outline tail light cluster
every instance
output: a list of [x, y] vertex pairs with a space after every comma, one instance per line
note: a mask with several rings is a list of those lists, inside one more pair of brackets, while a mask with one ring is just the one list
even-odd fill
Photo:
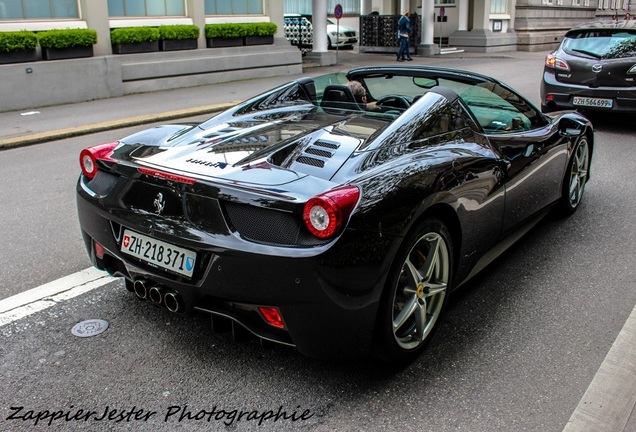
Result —
[[354, 209], [359, 199], [360, 191], [358, 187], [354, 186], [347, 186], [339, 188], [333, 189], [310, 199], [304, 206], [303, 218], [306, 226], [313, 235], [322, 239], [326, 239], [334, 236], [339, 233]]
[[550, 68], [555, 69], [559, 69], [569, 71], [570, 69], [569, 64], [565, 61], [559, 58], [553, 54], [548, 54], [546, 57], [545, 61], [545, 65]]
[[82, 150], [80, 154], [79, 160], [82, 171], [85, 176], [90, 179], [94, 178], [98, 171], [97, 160], [113, 160], [110, 157], [115, 148], [119, 145], [119, 142], [110, 142]]

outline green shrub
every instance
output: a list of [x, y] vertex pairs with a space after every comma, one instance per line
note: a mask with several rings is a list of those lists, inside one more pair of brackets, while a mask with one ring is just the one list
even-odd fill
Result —
[[235, 38], [242, 37], [246, 36], [246, 29], [244, 25], [233, 23], [225, 23], [223, 24], [207, 24], [205, 27], [205, 33], [207, 38]]
[[160, 39], [159, 29], [152, 27], [128, 27], [126, 28], [117, 28], [111, 30], [111, 44], [116, 45], [120, 44], [133, 43], [154, 42]]
[[256, 23], [238, 23], [216, 24], [207, 24], [205, 27], [206, 38], [232, 38], [248, 36], [268, 36], [273, 35], [277, 32], [277, 28], [276, 24], [268, 22], [260, 22]]
[[82, 46], [91, 46], [97, 43], [97, 33], [95, 30], [87, 29], [58, 29], [54, 30], [44, 31], [36, 33], [38, 40], [42, 48], [66, 48]]
[[277, 32], [277, 28], [276, 24], [269, 22], [261, 22], [257, 23], [253, 23], [245, 24], [247, 27], [247, 32], [246, 36], [269, 36], [273, 35]]
[[0, 52], [8, 52], [26, 50], [31, 50], [36, 48], [38, 44], [38, 40], [36, 35], [34, 32], [26, 31], [20, 31], [16, 32], [0, 32]]
[[200, 31], [199, 27], [195, 25], [162, 25], [158, 27], [161, 40], [173, 40], [196, 39], [199, 37]]

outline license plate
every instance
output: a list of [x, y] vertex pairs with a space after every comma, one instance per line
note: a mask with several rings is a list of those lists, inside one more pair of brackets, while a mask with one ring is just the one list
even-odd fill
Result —
[[599, 107], [604, 108], [613, 108], [613, 100], [611, 99], [594, 98], [580, 97], [573, 97], [573, 104], [579, 106]]
[[196, 260], [196, 253], [190, 250], [173, 245], [126, 229], [124, 232], [120, 250], [124, 253], [135, 257], [145, 262], [156, 266], [191, 278]]

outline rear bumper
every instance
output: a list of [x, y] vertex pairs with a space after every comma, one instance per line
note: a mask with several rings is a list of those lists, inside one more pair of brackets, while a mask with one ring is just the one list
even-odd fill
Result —
[[[615, 112], [631, 113], [636, 112], [636, 86], [619, 88], [611, 87], [604, 87], [592, 88], [588, 86], [568, 84], [562, 83], [556, 80], [553, 72], [549, 71], [544, 71], [540, 92], [541, 96], [541, 105], [544, 110], [554, 111], [559, 110], [577, 110]], [[613, 100], [613, 106], [610, 108], [590, 106], [582, 106], [574, 105], [573, 100], [575, 96], [592, 98], [609, 99]]]
[[[182, 310], [203, 312], [232, 320], [262, 339], [296, 347], [302, 353], [311, 357], [328, 358], [360, 357], [369, 353], [372, 345], [377, 311], [390, 260], [389, 245], [386, 238], [374, 248], [372, 258], [361, 256], [365, 248], [356, 248], [356, 242], [368, 246], [369, 234], [356, 241], [357, 232], [346, 232], [341, 239], [347, 247], [340, 247], [338, 243], [316, 256], [272, 255], [242, 250], [233, 250], [204, 243], [198, 245], [159, 233], [153, 234], [165, 241], [195, 250], [198, 256], [197, 267], [192, 279], [168, 273], [120, 252], [120, 241], [113, 229], [113, 222], [134, 230], [143, 230], [129, 221], [117, 220], [113, 213], [101, 208], [97, 199], [89, 195], [78, 185], [77, 192], [77, 209], [84, 242], [93, 265], [113, 275], [125, 278], [130, 289], [136, 280], [177, 295], [183, 304]], [[286, 328], [280, 329], [268, 324], [258, 311], [258, 306], [277, 307], [282, 316]], [[94, 245], [97, 241], [104, 249], [103, 258], [97, 258]]]

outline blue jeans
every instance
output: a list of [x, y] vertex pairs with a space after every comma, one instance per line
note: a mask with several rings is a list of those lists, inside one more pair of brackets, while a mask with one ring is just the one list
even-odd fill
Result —
[[409, 45], [409, 38], [407, 37], [399, 37], [400, 46], [397, 54], [397, 58], [398, 60], [408, 58], [410, 58]]

